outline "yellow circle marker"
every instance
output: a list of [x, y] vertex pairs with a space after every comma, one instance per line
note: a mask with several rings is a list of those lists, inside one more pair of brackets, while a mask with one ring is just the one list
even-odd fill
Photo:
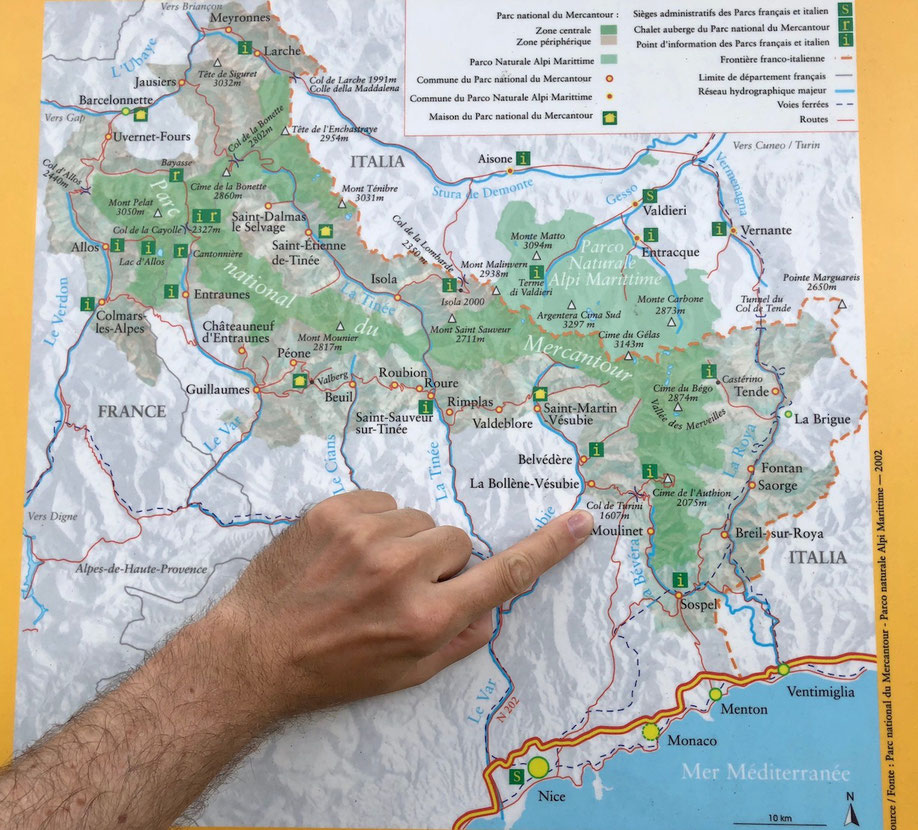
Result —
[[190, 295], [188, 291], [187, 290], [182, 292], [182, 297], [187, 299]]
[[239, 347], [238, 349], [238, 353], [241, 354], [245, 354], [246, 351], [244, 347]]
[[655, 534], [655, 530], [652, 526], [646, 530], [648, 536], [651, 536]]
[[232, 27], [228, 26], [226, 27], [225, 28], [225, 32], [228, 33], [232, 33]]
[[718, 701], [722, 699], [723, 695], [723, 691], [721, 689], [714, 687], [709, 692], [709, 698], [713, 701]]
[[729, 533], [725, 530], [720, 532], [722, 533], [720, 534], [722, 538], [727, 539], [729, 538]]
[[422, 392], [423, 391], [423, 387], [421, 385], [417, 385], [416, 387], [416, 391], [418, 392]]
[[508, 167], [506, 170], [506, 172], [508, 175], [512, 175], [514, 173], [514, 169], [512, 167]]
[[448, 416], [452, 416], [454, 413], [453, 409], [449, 408], [448, 407], [445, 411], [445, 414]]
[[259, 394], [261, 393], [261, 389], [259, 386], [255, 386], [253, 389], [253, 393], [255, 394]]
[[780, 388], [776, 387], [775, 387], [771, 390], [773, 395], [779, 395], [781, 392]]
[[356, 382], [352, 380], [353, 381], [349, 381], [349, 384], [348, 384], [350, 388], [356, 388]]
[[683, 593], [681, 591], [677, 591], [676, 593], [675, 591], [675, 598], [680, 601], [683, 597]]
[[265, 209], [267, 210], [271, 210], [273, 206], [271, 202], [266, 202], [265, 205]]
[[661, 731], [658, 725], [654, 723], [650, 723], [645, 725], [642, 729], [642, 734], [644, 738], [651, 741], [655, 741], [659, 739]]
[[749, 489], [755, 489], [756, 485], [756, 482], [754, 481], [749, 481], [748, 484]]
[[260, 57], [261, 55], [261, 51], [259, 50], [255, 50], [254, 52], [254, 56], [256, 57]]
[[541, 406], [537, 404], [534, 407], [534, 411], [537, 412], [541, 412]]
[[580, 459], [581, 464], [586, 463], [589, 457], [582, 455], [581, 454]]
[[100, 306], [105, 305], [106, 301], [104, 298], [100, 298], [102, 299], [99, 299], [98, 304]]
[[502, 413], [503, 411], [503, 407], [501, 406], [497, 406], [495, 410], [498, 414]]
[[102, 249], [106, 251], [109, 250], [109, 243], [103, 243], [102, 245]]
[[736, 227], [731, 227], [730, 232], [735, 235], [736, 233], [737, 235], [737, 231]]
[[612, 82], [614, 78], [613, 79], [613, 75], [609, 74], [605, 76], [605, 78], [607, 82]]
[[398, 293], [394, 295], [394, 300], [397, 302], [401, 301], [402, 298], [400, 294], [399, 295]]
[[110, 133], [106, 133], [105, 135], [105, 139], [107, 140], [111, 140], [112, 138], [112, 134]]
[[427, 394], [427, 398], [430, 399], [434, 399], [435, 395], [435, 393], [433, 392], [428, 392]]
[[123, 107], [121, 110], [121, 114], [124, 115], [128, 115], [132, 112], [131, 111], [129, 107]]
[[787, 676], [790, 672], [790, 667], [786, 664], [783, 663], [778, 665], [777, 670], [779, 675], [783, 676]]
[[289, 362], [290, 366], [296, 367], [295, 366], [297, 365], [297, 361], [295, 359], [291, 359]]
[[596, 484], [595, 480], [590, 479], [592, 480], [587, 481], [587, 486], [591, 487], [595, 487], [597, 485]]
[[312, 230], [311, 228], [307, 228], [305, 231], [305, 235], [307, 236], [311, 236], [312, 234]]
[[398, 383], [393, 381], [390, 385], [390, 388], [393, 389], [393, 390], [398, 388]]
[[748, 465], [747, 467], [747, 471], [751, 473], [752, 473], [756, 470], [755, 469], [754, 465]]
[[179, 86], [183, 86], [186, 84], [186, 80], [183, 78], [181, 79], [179, 79], [178, 84]]
[[535, 778], [540, 779], [545, 777], [550, 772], [551, 768], [548, 760], [541, 756], [537, 756], [529, 760], [527, 767], [527, 771]]

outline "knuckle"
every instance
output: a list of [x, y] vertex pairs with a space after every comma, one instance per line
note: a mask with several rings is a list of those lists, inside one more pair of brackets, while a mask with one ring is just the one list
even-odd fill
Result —
[[414, 508], [406, 508], [405, 511], [408, 518], [428, 529], [437, 526], [434, 520], [427, 512]]
[[526, 590], [534, 581], [536, 577], [536, 568], [530, 556], [522, 551], [511, 551], [499, 556], [498, 560], [498, 577], [502, 586], [508, 594], [516, 595]]
[[433, 650], [442, 629], [442, 617], [435, 607], [425, 607], [415, 606], [406, 610], [402, 617], [401, 626], [410, 651], [421, 653], [427, 653]]
[[457, 526], [443, 526], [443, 531], [445, 538], [445, 546], [451, 549], [466, 550], [470, 554], [472, 550], [472, 542], [468, 533]]

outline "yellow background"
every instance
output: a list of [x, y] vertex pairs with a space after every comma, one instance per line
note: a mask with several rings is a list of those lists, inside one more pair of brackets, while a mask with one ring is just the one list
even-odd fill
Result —
[[[914, 433], [918, 396], [914, 390], [918, 309], [918, 229], [914, 228], [918, 116], [918, 86], [914, 44], [918, 29], [918, 2], [911, 0], [855, 0], [868, 339], [869, 422], [871, 448], [884, 450], [891, 618], [896, 742], [897, 817], [899, 830], [918, 827], [918, 721], [912, 713], [918, 704], [918, 656], [913, 627], [918, 556], [909, 540], [918, 537], [918, 507], [910, 502], [918, 477], [918, 437]], [[0, 293], [0, 438], [4, 442], [0, 472], [0, 726], [0, 760], [11, 754], [22, 545], [21, 538], [35, 224], [42, 41], [42, 4], [33, 0], [0, 0], [4, 8], [0, 39], [0, 89], [3, 117], [0, 121], [0, 169], [3, 289]]]

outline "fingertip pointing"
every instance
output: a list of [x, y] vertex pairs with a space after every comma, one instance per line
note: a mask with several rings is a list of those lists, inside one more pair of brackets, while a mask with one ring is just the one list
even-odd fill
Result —
[[568, 529], [573, 537], [577, 542], [581, 542], [588, 538], [593, 529], [594, 521], [592, 514], [584, 510], [578, 510], [570, 513], [567, 522]]

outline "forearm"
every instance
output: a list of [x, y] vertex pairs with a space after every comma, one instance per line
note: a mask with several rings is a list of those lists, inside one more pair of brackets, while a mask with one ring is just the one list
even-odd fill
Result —
[[169, 827], [202, 793], [213, 778], [271, 725], [271, 713], [258, 710], [258, 695], [249, 672], [238, 671], [245, 643], [236, 636], [224, 616], [212, 615], [185, 628], [125, 682], [38, 743], [0, 774], [0, 826], [17, 830], [140, 828], [147, 830]]

